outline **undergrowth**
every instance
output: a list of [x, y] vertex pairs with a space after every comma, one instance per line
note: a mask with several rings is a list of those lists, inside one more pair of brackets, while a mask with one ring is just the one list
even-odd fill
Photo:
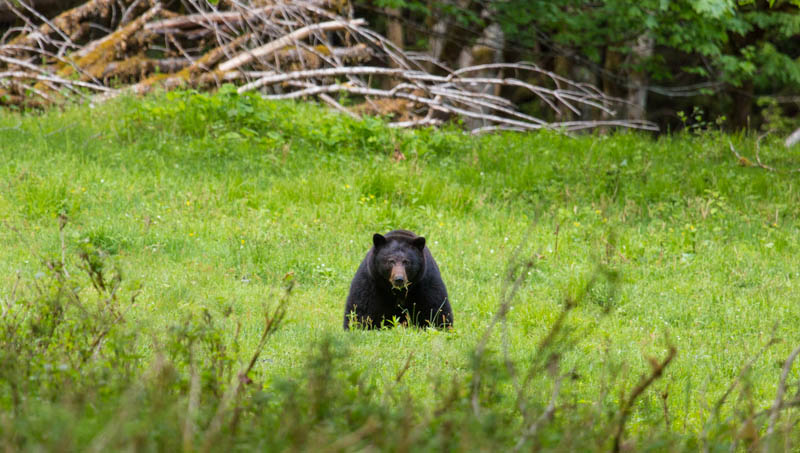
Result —
[[[220, 449], [345, 451], [368, 448], [392, 451], [536, 450], [555, 451], [689, 450], [763, 446], [767, 451], [790, 450], [798, 414], [793, 409], [800, 400], [795, 391], [786, 392], [786, 374], [781, 378], [779, 394], [772, 408], [755, 408], [747, 377], [748, 363], [712, 410], [701, 433], [689, 436], [671, 432], [666, 403], [661, 416], [626, 436], [626, 424], [637, 401], [667, 370], [678, 350], [671, 344], [663, 357], [649, 357], [651, 370], [635, 379], [609, 368], [603, 379], [604, 390], [587, 404], [561, 397], [582, 378], [575, 368], [564, 368], [562, 356], [576, 344], [567, 326], [570, 312], [588, 301], [600, 282], [615, 288], [618, 281], [617, 273], [601, 265], [578, 293], [564, 298], [558, 317], [530, 350], [527, 361], [515, 361], [508, 351], [507, 316], [524, 281], [540, 257], [511, 257], [497, 311], [472, 351], [469, 372], [434, 384], [438, 397], [432, 405], [423, 404], [403, 379], [415, 352], [409, 352], [403, 366], [385, 388], [379, 388], [361, 373], [345, 366], [348, 348], [330, 335], [308, 346], [306, 362], [298, 372], [279, 377], [267, 385], [252, 369], [285, 319], [294, 282], [288, 275], [284, 293], [264, 302], [260, 340], [245, 362], [239, 361], [241, 325], [236, 323], [234, 340], [226, 342], [225, 327], [210, 311], [189, 315], [154, 338], [137, 337], [137, 331], [126, 321], [141, 289], [123, 287], [120, 263], [88, 243], [81, 243], [77, 257], [43, 260], [43, 270], [30, 280], [19, 278], [3, 304], [0, 347], [0, 441], [6, 450], [37, 449], [66, 451], [151, 450], [215, 451]], [[735, 411], [728, 418], [721, 418], [720, 407], [736, 393]], [[486, 346], [493, 335], [502, 338], [498, 351]], [[550, 397], [541, 400], [534, 388], [545, 388]], [[788, 373], [799, 348], [783, 367]], [[148, 354], [134, 353], [144, 345], [151, 350]], [[666, 390], [659, 395], [666, 402]]]

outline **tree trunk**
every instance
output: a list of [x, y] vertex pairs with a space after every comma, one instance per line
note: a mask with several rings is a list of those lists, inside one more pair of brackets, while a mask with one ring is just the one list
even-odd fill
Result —
[[654, 45], [654, 40], [647, 34], [641, 34], [632, 47], [631, 53], [629, 56], [630, 65], [633, 66], [629, 74], [629, 83], [627, 99], [628, 103], [626, 117], [629, 119], [642, 120], [646, 119], [646, 110], [648, 87], [649, 82], [646, 71], [640, 65], [648, 58], [652, 56]]
[[[503, 51], [505, 44], [505, 35], [498, 23], [493, 22], [484, 29], [481, 36], [474, 46], [463, 48], [459, 56], [458, 63], [458, 67], [463, 68], [469, 66], [503, 62]], [[467, 88], [473, 91], [488, 94], [499, 95], [499, 86], [481, 83]], [[494, 70], [484, 70], [471, 73], [477, 76], [482, 75], [486, 77], [502, 77], [502, 72]], [[466, 119], [465, 122], [468, 128], [472, 129], [484, 126], [485, 121], [477, 119]], [[485, 113], [490, 113], [484, 108], [479, 108], [478, 111]], [[484, 16], [488, 13], [484, 11]]]
[[[396, 46], [400, 49], [404, 49], [404, 32], [403, 25], [401, 21], [401, 10], [398, 8], [384, 8], [384, 11], [387, 18], [387, 38]], [[391, 78], [386, 78], [383, 83], [384, 89], [391, 89], [395, 84]], [[393, 61], [390, 66], [394, 67], [398, 67]]]
[[[612, 97], [620, 97], [620, 95], [617, 83], [613, 76], [617, 74], [621, 73], [620, 69], [622, 65], [623, 59], [622, 55], [617, 51], [610, 48], [611, 47], [606, 47], [605, 51], [604, 72], [602, 77], [603, 91], [605, 95]], [[612, 115], [604, 111], [601, 115], [601, 120], [608, 120], [617, 115]], [[605, 131], [605, 129], [601, 129], [601, 131]]]
[[734, 87], [732, 89], [733, 111], [731, 118], [731, 125], [733, 129], [743, 129], [749, 127], [750, 117], [752, 111], [752, 107], [754, 87], [752, 80], [748, 80], [740, 88]]
[[[571, 73], [570, 75], [572, 65], [570, 60], [567, 55], [560, 54], [555, 56], [553, 65], [553, 69], [556, 74], [565, 78], [571, 78]], [[570, 121], [575, 119], [575, 116], [570, 109], [565, 108], [555, 115], [558, 121]]]
[[[441, 61], [446, 44], [446, 38], [448, 30], [448, 23], [444, 20], [439, 20], [432, 25], [432, 35], [429, 42], [429, 53], [432, 59], [436, 61]], [[433, 63], [427, 64], [428, 70], [432, 72], [436, 70]]]
[[401, 19], [401, 11], [397, 8], [385, 8], [385, 13], [388, 19], [387, 26], [387, 38], [400, 49], [404, 49], [404, 31]]

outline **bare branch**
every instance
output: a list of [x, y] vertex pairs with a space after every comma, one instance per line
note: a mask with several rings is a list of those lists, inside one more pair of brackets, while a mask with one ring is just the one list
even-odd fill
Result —
[[272, 53], [285, 46], [291, 44], [293, 40], [297, 40], [305, 38], [313, 32], [324, 32], [342, 29], [349, 25], [351, 26], [362, 25], [366, 23], [363, 19], [356, 19], [346, 23], [338, 21], [325, 22], [318, 24], [310, 25], [297, 30], [285, 36], [258, 48], [241, 53], [232, 59], [224, 63], [219, 65], [219, 70], [225, 72], [239, 67], [250, 62], [255, 59], [267, 57]]
[[104, 86], [75, 80], [69, 80], [56, 76], [41, 75], [19, 71], [9, 71], [7, 72], [0, 72], [0, 78], [5, 78], [3, 77], [52, 82], [66, 86], [78, 86], [104, 92], [114, 92], [115, 90]]
[[616, 453], [620, 452], [622, 436], [624, 433], [625, 425], [635, 401], [652, 383], [662, 375], [664, 370], [675, 356], [677, 351], [674, 346], [670, 346], [666, 358], [660, 362], [653, 360], [651, 373], [647, 376], [643, 376], [639, 383], [624, 402], [620, 410], [620, 417], [614, 439], [612, 452]]
[[767, 430], [767, 437], [773, 434], [775, 425], [778, 419], [783, 402], [783, 398], [786, 390], [786, 382], [789, 373], [795, 360], [800, 353], [800, 347], [797, 347], [790, 355], [785, 362], [783, 368], [775, 400], [770, 413], [769, 422]]

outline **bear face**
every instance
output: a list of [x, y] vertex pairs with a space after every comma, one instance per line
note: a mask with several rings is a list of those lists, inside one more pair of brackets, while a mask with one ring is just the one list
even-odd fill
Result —
[[425, 237], [405, 238], [394, 238], [388, 239], [380, 234], [373, 234], [373, 254], [372, 267], [373, 273], [377, 278], [386, 282], [395, 290], [407, 289], [413, 282], [417, 282], [420, 276], [424, 275], [425, 265], [425, 258], [423, 251], [425, 244]]

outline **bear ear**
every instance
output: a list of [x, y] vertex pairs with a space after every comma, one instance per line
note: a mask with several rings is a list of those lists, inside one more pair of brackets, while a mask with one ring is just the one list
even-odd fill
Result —
[[416, 247], [420, 250], [424, 248], [426, 241], [424, 237], [418, 237], [412, 240], [412, 245]]
[[386, 244], [387, 241], [385, 237], [380, 234], [377, 233], [373, 235], [373, 242], [374, 246], [376, 249]]

